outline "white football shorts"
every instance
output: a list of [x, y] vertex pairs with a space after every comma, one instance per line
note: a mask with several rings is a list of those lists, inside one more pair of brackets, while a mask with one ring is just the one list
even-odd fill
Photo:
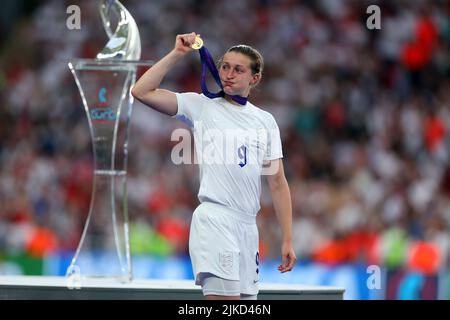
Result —
[[[240, 289], [240, 294], [251, 295], [259, 294], [259, 236], [255, 216], [233, 210], [220, 204], [208, 202], [203, 202], [194, 211], [191, 224], [189, 242], [189, 251], [197, 286], [202, 284], [202, 274], [208, 273], [223, 279], [239, 281]], [[225, 293], [222, 295], [235, 295], [235, 293]]]

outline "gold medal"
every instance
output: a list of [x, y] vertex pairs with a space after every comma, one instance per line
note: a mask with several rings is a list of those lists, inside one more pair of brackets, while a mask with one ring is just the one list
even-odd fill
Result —
[[191, 47], [191, 48], [197, 50], [198, 50], [203, 47], [203, 41], [202, 39], [198, 34], [195, 39], [194, 45], [193, 43]]

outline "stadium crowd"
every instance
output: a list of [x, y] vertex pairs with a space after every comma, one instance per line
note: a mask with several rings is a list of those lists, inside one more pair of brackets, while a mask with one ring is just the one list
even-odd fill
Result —
[[[157, 60], [172, 48], [176, 34], [193, 31], [201, 34], [209, 50], [216, 58], [234, 43], [251, 44], [263, 54], [266, 64], [262, 82], [252, 94], [252, 102], [275, 115], [282, 134], [285, 168], [292, 195], [294, 247], [299, 258], [331, 264], [347, 262], [375, 263], [394, 267], [408, 264], [425, 272], [434, 272], [450, 263], [450, 139], [450, 3], [446, 1], [365, 1], [348, 0], [293, 1], [289, 0], [213, 1], [192, 0], [122, 1], [136, 19], [141, 33], [142, 59]], [[76, 249], [89, 208], [92, 184], [92, 149], [87, 120], [75, 83], [66, 63], [71, 58], [94, 58], [107, 42], [94, 1], [78, 1], [81, 10], [81, 30], [68, 30], [66, 9], [73, 1], [48, 0], [39, 2], [32, 14], [20, 17], [8, 33], [2, 33], [0, 51], [0, 253], [21, 252], [34, 256]], [[197, 205], [198, 169], [195, 165], [175, 165], [170, 157], [174, 142], [170, 141], [171, 131], [184, 125], [135, 102], [132, 122], [128, 180], [131, 243], [134, 254], [186, 255], [191, 214]], [[264, 184], [259, 218], [262, 259], [279, 258], [280, 233], [268, 190]], [[199, 91], [200, 63], [197, 55], [192, 54], [167, 76], [162, 86], [180, 92]], [[366, 7], [377, 3], [381, 9], [381, 30], [368, 30]]]

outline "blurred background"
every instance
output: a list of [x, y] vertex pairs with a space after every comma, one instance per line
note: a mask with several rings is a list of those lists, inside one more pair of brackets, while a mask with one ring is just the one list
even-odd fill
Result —
[[[158, 60], [172, 49], [176, 34], [194, 31], [201, 34], [210, 52], [218, 59], [232, 44], [244, 43], [253, 46], [263, 54], [266, 64], [261, 84], [252, 93], [251, 102], [274, 114], [281, 131], [286, 174], [292, 192], [294, 245], [299, 262], [294, 271], [281, 275], [275, 268], [280, 262], [280, 231], [264, 178], [259, 217], [262, 281], [346, 287], [345, 299], [450, 299], [450, 166], [449, 162], [450, 90], [450, 1], [285, 0], [215, 1], [194, 0], [122, 1], [139, 25], [143, 48], [142, 59]], [[94, 58], [107, 42], [95, 1], [31, 1], [5, 0], [0, 11], [0, 275], [63, 275], [78, 244], [89, 209], [93, 175], [92, 150], [87, 119], [75, 82], [67, 66], [70, 58]], [[198, 168], [194, 165], [173, 165], [170, 156], [174, 143], [169, 140], [172, 131], [185, 125], [136, 102], [132, 120], [128, 179], [131, 246], [134, 258], [134, 275], [140, 278], [193, 279], [188, 252], [188, 232], [192, 213], [198, 204]], [[198, 55], [192, 54], [169, 73], [162, 86], [177, 92], [199, 91], [200, 65]], [[66, 28], [67, 7], [74, 4], [81, 8], [81, 31]], [[366, 25], [368, 5], [377, 4], [381, 10], [381, 30], [369, 30]], [[370, 287], [370, 264], [381, 269], [381, 286]]]

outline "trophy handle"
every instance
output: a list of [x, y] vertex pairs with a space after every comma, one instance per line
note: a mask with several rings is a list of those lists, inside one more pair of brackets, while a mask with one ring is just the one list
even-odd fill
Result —
[[[141, 54], [141, 45], [139, 31], [138, 27], [134, 19], [126, 8], [117, 0], [102, 0], [99, 5], [99, 9], [104, 28], [109, 38], [109, 40], [104, 49], [97, 55], [97, 59], [103, 60], [108, 59], [131, 60], [140, 60]], [[110, 16], [111, 12], [115, 14], [118, 19], [118, 24], [114, 33], [111, 29], [111, 25]]]
[[[112, 38], [114, 34], [111, 29], [111, 23], [109, 19], [109, 16], [111, 12], [111, 10], [112, 4], [116, 1], [114, 0], [104, 0], [106, 1], [101, 1], [99, 5], [99, 10], [103, 26], [108, 36], [108, 38]], [[120, 14], [116, 9], [114, 13], [115, 14], [118, 19], [120, 15]]]

